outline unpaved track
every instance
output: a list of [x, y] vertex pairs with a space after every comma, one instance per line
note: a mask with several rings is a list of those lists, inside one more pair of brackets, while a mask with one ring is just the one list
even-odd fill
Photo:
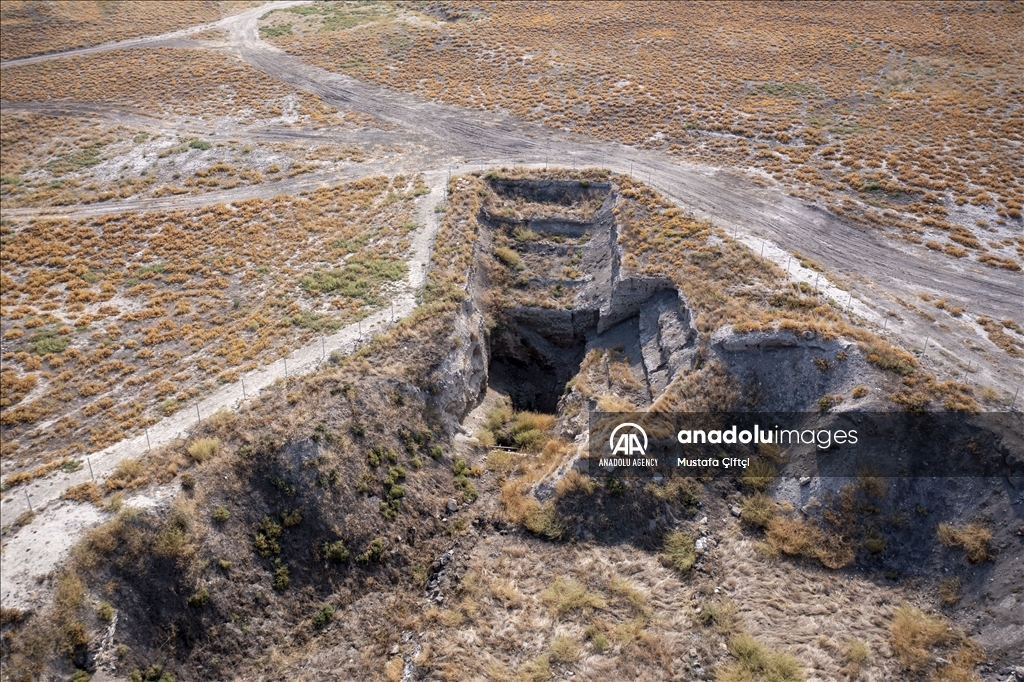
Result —
[[227, 17], [218, 21], [206, 23], [154, 36], [143, 36], [116, 41], [112, 41], [91, 46], [54, 53], [50, 53], [28, 57], [0, 61], [0, 67], [27, 65], [59, 58], [88, 55], [112, 50], [155, 47], [173, 43], [196, 33], [214, 29], [225, 29], [230, 27], [241, 18], [251, 16], [255, 22], [268, 11], [301, 4], [308, 4], [308, 0], [296, 1], [275, 2], [248, 10], [240, 14]]
[[[414, 243], [408, 283], [396, 296], [396, 316], [409, 314], [426, 263], [437, 220], [433, 213], [448, 166], [455, 172], [519, 163], [609, 167], [616, 172], [629, 172], [697, 215], [707, 218], [752, 245], [763, 237], [777, 263], [785, 251], [797, 250], [853, 283], [865, 318], [872, 311], [893, 309], [892, 295], [912, 301], [920, 291], [938, 291], [958, 301], [970, 302], [970, 313], [1019, 318], [1024, 307], [1024, 275], [936, 256], [923, 248], [906, 247], [785, 194], [780, 188], [762, 188], [714, 167], [688, 163], [664, 154], [574, 136], [499, 114], [478, 112], [425, 101], [317, 68], [260, 41], [256, 25], [266, 6], [216, 22], [168, 34], [2, 63], [7, 66], [105, 50], [169, 44], [195, 32], [218, 26], [230, 34], [226, 48], [268, 75], [320, 96], [328, 103], [365, 112], [401, 128], [395, 139], [409, 142], [418, 152], [358, 166], [349, 174], [314, 175], [185, 197], [129, 200], [62, 209], [4, 211], [11, 215], [64, 215], [78, 217], [112, 212], [176, 209], [305, 190], [378, 172], [419, 172], [426, 167], [432, 194], [420, 200], [422, 228]], [[66, 504], [50, 504], [34, 522], [5, 541], [2, 601], [13, 606], [36, 604], [33, 577], [55, 566], [80, 534], [65, 529]], [[912, 347], [927, 333], [936, 345], [966, 355], [957, 331], [906, 318], [895, 331]], [[985, 378], [1010, 392], [1024, 380], [1024, 368], [996, 352], [973, 357], [986, 368]], [[74, 474], [48, 477], [27, 487], [36, 505], [55, 500], [66, 487], [89, 479], [88, 468]], [[91, 457], [93, 471], [100, 479], [121, 458], [145, 453], [145, 436], [120, 443]], [[154, 446], [171, 440], [196, 425], [193, 407], [162, 421], [148, 433]], [[288, 357], [288, 375], [310, 372], [322, 359], [325, 347], [317, 340]], [[220, 388], [198, 404], [202, 416], [236, 404], [242, 397], [241, 382]], [[245, 388], [248, 395], [284, 376], [284, 362], [245, 375]], [[1, 507], [6, 524], [27, 508], [22, 487], [8, 493]], [[354, 348], [359, 329], [349, 327], [326, 339], [326, 351]], [[323, 140], [325, 133], [288, 131], [291, 140]], [[391, 320], [390, 307], [362, 323], [379, 325]], [[34, 549], [39, 554], [29, 563], [24, 557]]]
[[[424, 177], [432, 192], [417, 199], [417, 220], [421, 226], [414, 234], [407, 263], [409, 271], [406, 281], [392, 292], [394, 307], [388, 306], [332, 335], [318, 338], [279, 361], [244, 374], [239, 381], [225, 385], [198, 402], [162, 420], [142, 434], [90, 455], [86, 466], [74, 473], [53, 475], [34, 481], [7, 494], [1, 504], [4, 523], [9, 523], [31, 507], [38, 512], [32, 523], [6, 539], [0, 564], [3, 578], [0, 599], [5, 606], [25, 608], [38, 605], [47, 592], [38, 587], [35, 577], [47, 574], [66, 553], [85, 529], [101, 520], [105, 516], [87, 504], [82, 507], [59, 501], [60, 494], [70, 486], [105, 478], [123, 458], [144, 456], [150, 446], [155, 447], [186, 437], [199, 425], [200, 421], [222, 408], [233, 409], [246, 398], [252, 399], [264, 388], [284, 379], [303, 375], [318, 369], [335, 349], [349, 354], [375, 334], [386, 330], [392, 322], [409, 314], [416, 306], [439, 219], [433, 208], [443, 199], [447, 171], [434, 171]], [[86, 510], [81, 517], [68, 511], [72, 507]]]
[[[851, 224], [826, 211], [773, 188], [762, 188], [713, 167], [688, 163], [661, 153], [592, 140], [586, 140], [501, 114], [473, 111], [426, 101], [310, 65], [260, 40], [257, 21], [269, 8], [264, 6], [198, 28], [29, 59], [35, 61], [108, 49], [147, 46], [214, 26], [228, 31], [230, 49], [267, 75], [318, 95], [329, 103], [362, 111], [406, 129], [408, 135], [432, 137], [438, 148], [435, 166], [458, 159], [478, 159], [482, 166], [513, 162], [600, 165], [621, 172], [629, 171], [699, 215], [733, 231], [769, 238], [787, 250], [799, 250], [833, 271], [912, 296], [921, 290], [938, 289], [957, 299], [970, 302], [972, 311], [998, 317], [1019, 316], [1024, 307], [1024, 275], [973, 263], [960, 263], [918, 247], [906, 254], [890, 240]], [[120, 210], [142, 210], [176, 204], [139, 201], [110, 204]], [[215, 193], [186, 198], [200, 202]], [[259, 188], [241, 188], [239, 197]], [[301, 2], [274, 4], [276, 9]], [[12, 60], [2, 65], [23, 63], [27, 60]]]

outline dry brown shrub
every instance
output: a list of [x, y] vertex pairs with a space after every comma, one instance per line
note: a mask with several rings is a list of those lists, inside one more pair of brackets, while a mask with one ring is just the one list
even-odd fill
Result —
[[107, 491], [124, 490], [140, 487], [149, 483], [150, 479], [144, 462], [139, 459], [126, 458], [120, 461], [105, 481], [104, 486]]
[[823, 540], [823, 533], [813, 524], [799, 519], [782, 516], [777, 516], [769, 522], [766, 531], [766, 540], [774, 549], [788, 555], [816, 557]]
[[992, 533], [988, 526], [980, 523], [973, 523], [958, 527], [947, 524], [940, 523], [937, 531], [938, 539], [945, 545], [951, 547], [962, 547], [966, 552], [968, 561], [972, 563], [980, 563], [990, 560], [994, 560], [994, 554], [990, 545], [992, 538]]
[[79, 502], [89, 502], [97, 506], [101, 506], [103, 499], [103, 493], [98, 484], [92, 480], [88, 482], [72, 486], [66, 489], [60, 496], [63, 499]]

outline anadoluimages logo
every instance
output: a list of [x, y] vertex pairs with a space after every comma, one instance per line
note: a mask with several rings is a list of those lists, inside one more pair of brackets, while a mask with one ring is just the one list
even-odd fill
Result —
[[[609, 440], [609, 445], [612, 455], [620, 455], [631, 456], [635, 455], [644, 456], [648, 445], [647, 435], [643, 428], [634, 423], [627, 422], [619, 425], [612, 431]], [[624, 431], [620, 434], [619, 432], [629, 426], [629, 430]]]

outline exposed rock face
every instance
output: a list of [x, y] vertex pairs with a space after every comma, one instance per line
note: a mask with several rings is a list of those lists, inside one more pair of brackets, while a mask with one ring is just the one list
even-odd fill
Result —
[[643, 361], [652, 396], [660, 395], [678, 372], [691, 366], [697, 350], [698, 333], [693, 321], [693, 316], [680, 295], [674, 290], [658, 292], [641, 306], [639, 314], [639, 338], [642, 350]]
[[593, 331], [597, 324], [599, 312], [591, 309], [575, 310], [567, 310], [520, 307], [507, 312], [508, 320], [514, 324], [534, 330], [541, 336], [554, 344], [565, 345], [582, 342]]
[[470, 299], [463, 302], [461, 312], [456, 318], [453, 337], [461, 341], [448, 354], [434, 373], [435, 384], [428, 402], [438, 414], [447, 428], [454, 430], [465, 416], [479, 401], [486, 392], [488, 377], [489, 351], [486, 341], [484, 316]]
[[[588, 237], [572, 247], [582, 253], [580, 268], [585, 277], [541, 282], [546, 286], [560, 284], [575, 291], [570, 308], [516, 307], [494, 312], [498, 326], [485, 335], [485, 320], [478, 304], [488, 285], [481, 277], [470, 276], [469, 297], [456, 322], [456, 338], [461, 340], [437, 369], [432, 404], [452, 429], [483, 395], [489, 382], [511, 396], [517, 408], [554, 412], [567, 383], [576, 373], [588, 347], [624, 345], [633, 348], [649, 384], [648, 396], [659, 396], [678, 371], [691, 366], [697, 345], [697, 332], [690, 312], [669, 278], [639, 276], [623, 267], [613, 208], [619, 197], [610, 183], [540, 180], [492, 180], [492, 187], [498, 194], [556, 205], [554, 215], [526, 220], [480, 213], [479, 221], [493, 230], [524, 223], [541, 235], [542, 240], [521, 242], [515, 248], [535, 255], [563, 255], [571, 248], [561, 243], [559, 237]], [[557, 206], [604, 199], [589, 222], [557, 214]]]
[[574, 238], [582, 237], [586, 233], [590, 226], [590, 221], [585, 222], [567, 219], [539, 218], [535, 218], [527, 221], [528, 228], [536, 232]]
[[730, 328], [722, 328], [713, 335], [712, 342], [714, 346], [726, 352], [770, 350], [788, 348], [815, 350], [834, 353], [840, 350], [846, 350], [852, 346], [851, 342], [843, 339], [825, 340], [810, 332], [799, 335], [793, 332], [784, 330], [755, 332], [739, 334], [734, 334]]
[[608, 195], [613, 187], [612, 183], [593, 181], [586, 183], [574, 180], [534, 179], [492, 179], [490, 183], [495, 192], [505, 196], [525, 199], [534, 202], [561, 204], [567, 206], [579, 201]]
[[624, 320], [639, 314], [643, 304], [660, 292], [675, 291], [673, 283], [668, 278], [658, 278], [634, 276], [620, 278], [613, 272], [612, 289], [606, 303], [601, 308], [601, 316], [598, 326], [598, 333], [602, 332]]
[[618, 243], [618, 229], [609, 208], [607, 229], [601, 236], [607, 239], [607, 246], [609, 274], [607, 286], [599, 293], [601, 301], [601, 318], [598, 325], [598, 334], [625, 320], [640, 313], [640, 306], [660, 291], [675, 291], [674, 285], [670, 279], [662, 277], [648, 277], [629, 272], [623, 264], [623, 249]]
[[736, 377], [745, 383], [744, 392], [760, 410], [793, 411], [818, 410], [818, 399], [827, 394], [846, 394], [852, 386], [875, 372], [863, 359], [852, 343], [844, 339], [825, 340], [811, 333], [799, 334], [785, 330], [735, 334], [728, 326], [715, 332], [711, 339], [711, 349]]

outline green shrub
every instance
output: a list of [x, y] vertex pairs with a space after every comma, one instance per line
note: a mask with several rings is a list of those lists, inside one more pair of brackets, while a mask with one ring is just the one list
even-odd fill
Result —
[[607, 649], [610, 642], [608, 642], [608, 637], [594, 626], [587, 627], [587, 639], [589, 639], [591, 644], [598, 653]]
[[552, 607], [560, 616], [578, 610], [603, 609], [607, 607], [607, 603], [598, 595], [588, 591], [586, 587], [577, 581], [564, 577], [557, 577], [553, 583], [541, 593], [541, 598], [544, 603]]
[[282, 533], [282, 527], [276, 523], [268, 516], [264, 516], [254, 539], [254, 545], [257, 552], [260, 556], [266, 557], [272, 554], [279, 554], [281, 550], [278, 541]]
[[281, 514], [283, 526], [287, 528], [299, 525], [303, 519], [303, 514], [301, 509], [297, 508], [292, 510], [283, 512]]
[[154, 665], [144, 672], [137, 669], [132, 672], [128, 678], [129, 682], [176, 682], [176, 677], [170, 672], [164, 672], [162, 665]]
[[403, 467], [400, 466], [396, 467], [390, 467], [388, 475], [385, 479], [384, 484], [387, 486], [393, 486], [399, 481], [405, 479], [406, 475], [406, 471]]
[[762, 529], [766, 528], [774, 517], [775, 513], [775, 503], [773, 499], [762, 492], [758, 492], [744, 500], [741, 509], [740, 517], [743, 521], [756, 528]]
[[63, 352], [70, 344], [71, 340], [69, 336], [63, 335], [59, 335], [55, 329], [50, 329], [37, 332], [30, 337], [29, 351], [38, 355], [44, 355]]
[[323, 604], [314, 615], [312, 618], [312, 624], [315, 629], [321, 629], [331, 622], [334, 615], [334, 611], [332, 606], [328, 604]]
[[542, 431], [535, 429], [527, 429], [513, 433], [512, 440], [516, 447], [527, 452], [538, 452], [547, 440], [546, 434]]
[[558, 540], [566, 533], [565, 523], [559, 515], [552, 504], [548, 503], [542, 505], [534, 502], [526, 513], [523, 522], [525, 526], [530, 532], [552, 540]]
[[464, 475], [459, 475], [455, 477], [454, 482], [457, 488], [461, 490], [464, 501], [473, 502], [478, 498], [478, 493], [473, 483]]
[[732, 602], [726, 600], [716, 603], [708, 603], [703, 605], [697, 615], [697, 619], [704, 627], [712, 627], [719, 632], [725, 634], [735, 631], [738, 625], [738, 619], [736, 607]]
[[222, 506], [217, 506], [214, 510], [211, 515], [214, 520], [220, 523], [222, 523], [228, 520], [230, 516], [230, 511], [226, 507]]
[[113, 619], [114, 611], [112, 605], [106, 602], [101, 603], [97, 609], [97, 616], [101, 621], [110, 623]]
[[379, 505], [379, 511], [385, 519], [391, 521], [395, 519], [401, 507], [401, 503], [400, 499], [391, 499], [387, 501], [381, 501]]
[[776, 475], [776, 469], [771, 463], [760, 459], [754, 459], [741, 475], [741, 483], [748, 488], [759, 491], [765, 490], [773, 481]]
[[392, 462], [397, 461], [398, 457], [396, 452], [390, 448], [386, 448], [380, 445], [376, 445], [371, 450], [367, 457], [368, 464], [372, 467], [378, 467], [385, 459]]
[[624, 483], [617, 478], [611, 476], [606, 483], [606, 490], [611, 496], [620, 497], [625, 495], [627, 489]]
[[195, 608], [200, 608], [206, 605], [209, 600], [210, 595], [208, 589], [204, 586], [198, 590], [187, 599], [188, 606]]
[[273, 583], [273, 587], [275, 590], [282, 591], [290, 585], [290, 573], [288, 567], [285, 565], [280, 565], [274, 570], [273, 574], [274, 578]]
[[512, 270], [519, 271], [524, 268], [519, 254], [513, 250], [507, 247], [496, 247], [493, 252], [494, 256], [503, 264]]
[[290, 496], [295, 495], [296, 489], [294, 485], [279, 477], [276, 477], [271, 480], [272, 485], [284, 494]]
[[748, 635], [741, 634], [733, 637], [728, 646], [730, 654], [736, 659], [737, 663], [723, 670], [720, 679], [727, 680], [746, 680], [761, 679], [776, 682], [799, 682], [805, 679], [803, 671], [798, 661], [788, 654], [768, 651], [760, 642]]
[[550, 648], [550, 654], [551, 660], [560, 663], [572, 663], [579, 659], [580, 655], [580, 648], [576, 641], [571, 637], [565, 636], [558, 636], [553, 639]]
[[404, 279], [407, 273], [407, 266], [403, 261], [386, 259], [374, 256], [352, 256], [341, 269], [317, 270], [301, 279], [299, 284], [302, 289], [312, 294], [329, 293], [352, 298], [361, 298], [370, 303], [373, 298], [373, 291], [383, 283], [400, 281]]
[[332, 543], [324, 543], [323, 548], [323, 552], [324, 558], [330, 561], [338, 563], [346, 561], [350, 557], [350, 552], [342, 540], [338, 540]]
[[367, 545], [366, 551], [357, 557], [357, 561], [364, 563], [380, 563], [384, 557], [385, 547], [384, 541], [380, 538], [376, 538]]
[[527, 228], [516, 226], [512, 232], [512, 238], [517, 241], [535, 241], [540, 237], [537, 233]]

